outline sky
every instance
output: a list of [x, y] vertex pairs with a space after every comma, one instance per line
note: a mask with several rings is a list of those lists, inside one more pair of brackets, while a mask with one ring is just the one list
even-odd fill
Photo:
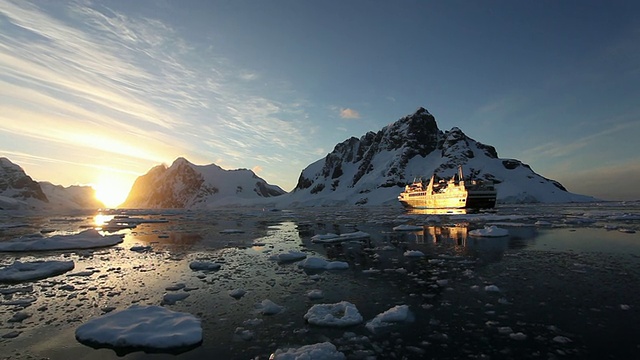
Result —
[[303, 168], [328, 154], [338, 142], [380, 129], [423, 106], [433, 114], [441, 130], [458, 127], [475, 140], [496, 147], [500, 157], [522, 160], [543, 176], [559, 181], [570, 191], [609, 200], [640, 200], [640, 31], [640, 1], [420, 1], [188, 0], [12, 1], [0, 0], [0, 154], [21, 166], [34, 179], [62, 185], [93, 185], [107, 205], [122, 203], [134, 180], [152, 167], [182, 157], [201, 165], [214, 163], [226, 169], [248, 168], [270, 183], [292, 191]]

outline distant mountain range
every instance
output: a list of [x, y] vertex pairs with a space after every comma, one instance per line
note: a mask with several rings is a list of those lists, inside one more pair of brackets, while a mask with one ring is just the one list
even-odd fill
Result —
[[[257, 205], [282, 207], [297, 206], [326, 206], [398, 204], [397, 197], [407, 183], [418, 177], [428, 178], [433, 174], [442, 178], [452, 177], [460, 164], [466, 177], [493, 182], [498, 190], [498, 203], [548, 203], [597, 201], [592, 197], [570, 193], [558, 182], [537, 174], [527, 165], [516, 159], [499, 158], [495, 148], [468, 137], [457, 126], [448, 131], [440, 130], [433, 116], [425, 108], [420, 108], [414, 113], [404, 117], [376, 132], [369, 132], [359, 138], [352, 137], [336, 145], [331, 153], [302, 170], [296, 187], [289, 193], [257, 176], [253, 171], [245, 169], [225, 170], [215, 164], [195, 165], [183, 158], [176, 159], [171, 166], [157, 165], [135, 181], [126, 200], [120, 207], [129, 208], [181, 208], [200, 209], [230, 205]], [[0, 208], [98, 208], [104, 206], [95, 199], [93, 188], [74, 186], [67, 188], [33, 180], [17, 165], [4, 158], [0, 158]]]
[[13, 163], [5, 157], [0, 157], [0, 209], [22, 210], [26, 209], [41, 210], [80, 209], [95, 209], [105, 207], [102, 203], [95, 198], [95, 191], [92, 187], [86, 186], [75, 186], [65, 187], [47, 182], [37, 182], [27, 175], [21, 167]]

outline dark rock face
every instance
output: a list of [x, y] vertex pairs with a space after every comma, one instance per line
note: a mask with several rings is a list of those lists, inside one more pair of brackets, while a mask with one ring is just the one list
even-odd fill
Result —
[[359, 138], [352, 137], [336, 145], [326, 157], [307, 166], [301, 173], [296, 187], [289, 197], [298, 203], [311, 204], [372, 204], [393, 203], [401, 190], [416, 177], [429, 178], [432, 174], [441, 179], [447, 179], [457, 173], [458, 166], [462, 166], [465, 178], [492, 182], [498, 190], [498, 200], [511, 203], [540, 201], [551, 202], [591, 201], [591, 197], [570, 193], [560, 184], [537, 174], [526, 164], [514, 159], [500, 159], [494, 146], [481, 143], [467, 136], [461, 129], [454, 127], [447, 131], [440, 131], [433, 116], [425, 108], [420, 108], [414, 113], [404, 117], [376, 132], [368, 132]]
[[[352, 137], [343, 142], [336, 145], [333, 151], [325, 157], [323, 166], [320, 174], [310, 174], [303, 169], [294, 192], [312, 187], [317, 180], [323, 182], [327, 179], [333, 179], [352, 187], [356, 186], [363, 177], [375, 170], [383, 172], [384, 180], [379, 186], [384, 187], [403, 186], [409, 179], [405, 178], [405, 169], [409, 161], [417, 156], [425, 157], [437, 150], [445, 161], [438, 170], [448, 170], [467, 163], [468, 159], [474, 158], [478, 152], [490, 158], [497, 158], [497, 152], [493, 146], [482, 144], [468, 137], [459, 128], [453, 128], [449, 131], [443, 132], [438, 128], [435, 118], [425, 109], [421, 107], [414, 113], [401, 119], [377, 132], [368, 132], [359, 139]], [[394, 151], [400, 154], [389, 162], [384, 169], [375, 169], [373, 162], [380, 153]], [[357, 166], [357, 170], [349, 179], [343, 179], [345, 167]], [[313, 189], [313, 193], [319, 193], [324, 187], [317, 184]], [[318, 175], [313, 177], [309, 175]]]
[[128, 196], [123, 205], [125, 207], [136, 207], [135, 204], [146, 204], [145, 207], [156, 208], [184, 208], [189, 200], [196, 198], [201, 198], [207, 195], [219, 192], [215, 187], [203, 186], [204, 178], [185, 162], [174, 162], [170, 169], [163, 165], [155, 166], [146, 174], [136, 179]]
[[34, 181], [31, 177], [27, 175], [21, 167], [13, 163], [8, 158], [0, 158], [0, 194], [20, 200], [26, 200], [30, 198], [36, 199], [43, 202], [48, 203], [49, 201], [38, 182]]

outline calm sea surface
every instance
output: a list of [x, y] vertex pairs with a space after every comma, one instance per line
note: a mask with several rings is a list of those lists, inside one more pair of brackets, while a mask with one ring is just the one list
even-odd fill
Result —
[[[308, 208], [279, 211], [239, 208], [203, 212], [179, 211], [121, 211], [46, 215], [0, 212], [0, 242], [32, 233], [67, 234], [98, 226], [118, 215], [168, 221], [161, 223], [146, 223], [116, 232], [124, 235], [124, 242], [118, 246], [91, 250], [32, 253], [0, 253], [0, 266], [41, 259], [74, 260], [76, 272], [94, 270], [91, 276], [62, 275], [20, 284], [0, 284], [0, 357], [14, 359], [40, 358], [61, 359], [163, 358], [196, 359], [267, 359], [277, 349], [330, 341], [349, 359], [640, 359], [640, 203], [600, 203], [596, 204], [502, 206], [488, 213], [409, 213], [399, 208]], [[169, 286], [183, 282], [189, 290], [189, 297], [166, 308], [194, 314], [202, 320], [204, 338], [201, 346], [176, 354], [116, 351], [108, 348], [96, 349], [78, 342], [73, 334], [79, 325], [106, 312], [107, 308], [125, 309], [133, 304], [159, 305]], [[355, 303], [365, 322], [344, 329], [307, 325], [303, 316], [313, 304], [344, 301]], [[347, 262], [350, 269], [308, 272], [291, 263], [280, 264], [269, 257], [292, 249], [314, 256]], [[364, 323], [396, 305], [409, 305], [414, 321], [396, 324], [372, 333]], [[369, 239], [331, 244], [314, 243], [311, 239], [316, 234], [357, 232], [369, 233]], [[472, 237], [470, 231], [493, 225], [508, 230], [509, 236], [497, 238]], [[260, 314], [255, 305], [266, 298], [285, 308], [280, 314], [267, 316]], [[222, 263], [221, 269], [213, 272], [192, 271], [188, 264], [196, 259]], [[393, 231], [400, 224], [420, 225], [419, 231]], [[242, 288], [248, 293], [238, 300], [230, 297], [228, 291]], [[6, 305], [23, 298], [36, 298], [29, 306]], [[323, 299], [310, 300], [307, 291], [321, 289]], [[30, 315], [22, 321], [11, 320], [18, 311]], [[147, 252], [129, 250], [136, 245], [151, 246]], [[425, 254], [419, 257], [404, 256], [413, 250]]]

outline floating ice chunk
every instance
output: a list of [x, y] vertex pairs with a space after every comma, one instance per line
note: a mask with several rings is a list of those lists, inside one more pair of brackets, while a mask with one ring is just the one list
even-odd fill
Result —
[[270, 357], [270, 359], [277, 360], [308, 360], [312, 359], [333, 360], [342, 360], [346, 359], [345, 355], [337, 350], [337, 349], [331, 342], [324, 342], [303, 346], [299, 348], [286, 349], [288, 350], [277, 349]]
[[332, 239], [339, 238], [339, 235], [332, 233], [328, 233], [326, 234], [318, 234], [311, 237], [312, 242], [322, 242], [326, 240], [330, 240]]
[[368, 269], [362, 270], [362, 273], [365, 274], [377, 274], [381, 272], [381, 270], [377, 269], [369, 268], [371, 269]]
[[564, 344], [572, 342], [572, 340], [566, 337], [558, 335], [553, 338], [553, 341], [557, 343]]
[[393, 227], [394, 232], [395, 231], [419, 231], [425, 229], [421, 226], [411, 225], [405, 224], [404, 224]]
[[632, 229], [626, 228], [618, 228], [618, 231], [625, 233], [636, 233], [636, 231]]
[[275, 260], [279, 263], [283, 263], [296, 261], [304, 259], [307, 257], [307, 254], [303, 252], [299, 251], [292, 250], [290, 251], [285, 253], [275, 254], [271, 256], [270, 257], [271, 260]]
[[347, 269], [349, 268], [349, 264], [347, 262], [337, 261], [331, 261], [330, 263], [329, 261], [325, 267], [326, 270], [340, 270]]
[[324, 295], [322, 291], [318, 289], [314, 289], [307, 292], [307, 297], [311, 300], [316, 300], [324, 297]]
[[26, 319], [32, 316], [31, 314], [24, 312], [17, 312], [7, 321], [10, 322], [21, 322]]
[[134, 305], [127, 309], [113, 312], [91, 320], [77, 328], [75, 334], [77, 340], [88, 345], [98, 345], [119, 348], [139, 348], [164, 350], [199, 345], [202, 341], [202, 330], [200, 320], [191, 314], [175, 312], [159, 306], [142, 306]]
[[311, 324], [319, 326], [342, 327], [355, 325], [360, 323], [364, 320], [355, 305], [346, 301], [342, 301], [334, 304], [317, 304], [312, 306], [303, 317]]
[[212, 271], [219, 270], [221, 266], [221, 264], [215, 262], [205, 261], [194, 261], [189, 264], [190, 268], [195, 271], [203, 270], [204, 271]]
[[144, 252], [151, 251], [153, 247], [149, 246], [139, 245], [135, 245], [130, 248], [130, 251], [139, 252]]
[[441, 280], [437, 280], [436, 283], [439, 286], [443, 287], [448, 285], [448, 280], [446, 279], [439, 279]]
[[621, 310], [629, 310], [630, 308], [630, 306], [625, 304], [621, 304], [620, 307]]
[[348, 241], [353, 240], [358, 240], [368, 238], [370, 237], [370, 234], [360, 231], [355, 232], [345, 233], [338, 235], [334, 234], [316, 235], [311, 238], [312, 242], [317, 243], [331, 243]]
[[484, 290], [488, 292], [500, 292], [501, 290], [495, 285], [488, 285], [486, 286], [485, 286]]
[[175, 291], [180, 290], [185, 288], [187, 286], [183, 283], [178, 283], [165, 287], [165, 290], [170, 291]]
[[181, 292], [179, 293], [169, 293], [164, 295], [161, 304], [164, 305], [168, 304], [169, 305], [175, 304], [178, 301], [184, 300], [186, 298], [191, 294], [185, 292]]
[[265, 315], [274, 315], [279, 313], [283, 311], [284, 307], [279, 305], [268, 299], [264, 299], [261, 303], [257, 305], [257, 307], [262, 314]]
[[528, 336], [521, 332], [516, 332], [518, 333], [513, 333], [509, 334], [510, 338], [514, 340], [521, 341], [526, 340]]
[[123, 242], [122, 235], [110, 235], [104, 236], [94, 229], [88, 229], [77, 234], [69, 235], [56, 235], [49, 237], [37, 237], [29, 236], [17, 238], [4, 242], [0, 242], [0, 252], [42, 251], [80, 249], [84, 249], [111, 246]]
[[234, 334], [238, 336], [241, 339], [245, 341], [251, 341], [254, 337], [254, 332], [250, 330], [246, 329], [242, 327], [237, 327], [234, 332]]
[[513, 332], [512, 328], [507, 326], [503, 327], [499, 327], [498, 329], [498, 332], [501, 334], [512, 334]]
[[540, 220], [539, 220], [534, 223], [537, 226], [543, 227], [547, 227], [552, 226], [552, 223], [548, 221]]
[[246, 232], [244, 230], [236, 229], [225, 229], [223, 230], [222, 230], [218, 233], [225, 234], [238, 234]]
[[508, 236], [509, 234], [508, 230], [496, 227], [497, 226], [489, 226], [482, 229], [478, 229], [470, 231], [468, 232], [469, 236], [480, 237], [501, 237]]
[[24, 262], [16, 261], [11, 265], [5, 266], [0, 271], [0, 283], [13, 283], [41, 279], [62, 274], [73, 269], [75, 265], [73, 261], [46, 261]]
[[355, 231], [357, 232], [346, 233], [340, 234], [340, 238], [348, 240], [361, 239], [369, 238], [370, 234], [360, 231]]
[[243, 297], [246, 293], [247, 292], [243, 289], [236, 289], [228, 291], [228, 294], [232, 297], [236, 299], [239, 299]]
[[16, 299], [3, 302], [0, 302], [0, 305], [11, 306], [23, 306], [25, 307], [30, 305], [37, 300], [34, 296], [30, 298]]
[[426, 255], [422, 252], [417, 250], [408, 250], [404, 252], [404, 256], [407, 257], [422, 257]]
[[398, 305], [392, 308], [391, 308], [384, 312], [379, 314], [365, 325], [366, 328], [374, 334], [378, 329], [385, 327], [390, 326], [394, 324], [406, 322], [410, 322], [414, 319], [413, 315], [409, 309], [408, 305]]
[[334, 270], [345, 269], [349, 268], [348, 263], [339, 261], [334, 261], [330, 262], [324, 259], [316, 257], [309, 257], [298, 263], [298, 266], [307, 269], [312, 270], [317, 269]]

